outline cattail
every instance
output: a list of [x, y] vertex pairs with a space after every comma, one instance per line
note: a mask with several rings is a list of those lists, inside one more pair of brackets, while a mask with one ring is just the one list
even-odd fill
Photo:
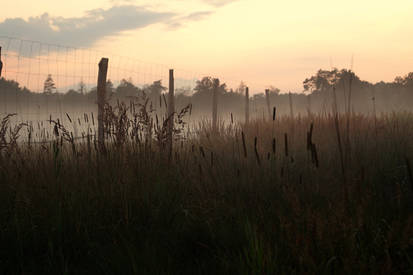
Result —
[[72, 121], [69, 115], [68, 114], [67, 112], [66, 115], [70, 123], [72, 123]]
[[273, 107], [273, 121], [275, 121], [276, 117], [276, 107]]
[[57, 124], [55, 124], [54, 127], [54, 134], [57, 138], [59, 135], [59, 133]]
[[156, 121], [156, 125], [159, 130], [159, 121], [157, 113], [155, 116]]
[[311, 148], [312, 160], [316, 167], [317, 168], [319, 167], [319, 163], [317, 151], [316, 145], [312, 143], [311, 146]]
[[202, 146], [199, 147], [200, 151], [200, 152], [203, 158], [205, 158], [205, 152]]
[[89, 161], [90, 159], [91, 151], [90, 136], [88, 133], [87, 138], [87, 146]]
[[289, 153], [288, 146], [288, 136], [286, 132], [284, 135], [285, 152], [285, 156], [288, 157]]
[[276, 140], [277, 139], [273, 138], [272, 143], [272, 151], [275, 156], [276, 153]]
[[94, 117], [93, 112], [91, 112], [92, 120], [92, 125], [94, 126], [95, 125], [94, 121]]
[[167, 100], [166, 99], [165, 94], [162, 94], [164, 101], [165, 107], [168, 108]]
[[95, 131], [93, 143], [94, 143], [94, 147], [96, 152], [100, 151], [98, 149], [98, 144], [96, 136], [96, 131]]
[[257, 137], [255, 137], [254, 140], [254, 149], [258, 165], [261, 165], [260, 157], [258, 152], [257, 143]]
[[233, 115], [231, 111], [231, 123], [232, 125], [234, 121], [233, 120]]
[[245, 137], [244, 132], [241, 132], [242, 136], [242, 140], [244, 153], [244, 157], [247, 158], [247, 150], [245, 141]]

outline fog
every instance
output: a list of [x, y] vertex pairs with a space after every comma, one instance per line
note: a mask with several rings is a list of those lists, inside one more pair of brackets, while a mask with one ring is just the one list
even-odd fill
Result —
[[[275, 108], [276, 116], [302, 116], [318, 114], [329, 114], [337, 106], [337, 112], [370, 115], [392, 112], [411, 111], [413, 104], [413, 73], [400, 77], [389, 83], [381, 82], [373, 84], [359, 79], [357, 75], [351, 71], [334, 69], [330, 71], [319, 70], [316, 74], [303, 81], [303, 93], [282, 93], [278, 88], [270, 87], [266, 92], [254, 93], [250, 90], [249, 105], [250, 119], [272, 119]], [[71, 89], [65, 93], [55, 93], [52, 75], [44, 84], [44, 93], [35, 93], [25, 88], [21, 88], [17, 82], [0, 78], [0, 107], [3, 117], [8, 114], [17, 114], [10, 119], [14, 123], [26, 123], [31, 126], [33, 133], [32, 138], [39, 140], [52, 138], [52, 120], [64, 125], [78, 138], [95, 133], [97, 124], [97, 93], [95, 87], [86, 92], [81, 84], [78, 89]], [[209, 121], [212, 116], [212, 93], [216, 84], [218, 99], [218, 119], [222, 122], [244, 123], [245, 117], [245, 95], [247, 87], [242, 83], [235, 89], [231, 89], [217, 79], [210, 77], [205, 77], [197, 82], [194, 89], [179, 87], [175, 90], [175, 105], [177, 114], [186, 106], [191, 105], [190, 112], [184, 116], [184, 121], [190, 125], [196, 125], [198, 121]], [[154, 120], [157, 116], [161, 121], [165, 119], [167, 100], [167, 85], [157, 80], [153, 84], [142, 87], [137, 87], [127, 80], [123, 80], [116, 88], [109, 80], [107, 84], [107, 100], [110, 105], [115, 106], [123, 101], [129, 110], [147, 102], [147, 109]]]

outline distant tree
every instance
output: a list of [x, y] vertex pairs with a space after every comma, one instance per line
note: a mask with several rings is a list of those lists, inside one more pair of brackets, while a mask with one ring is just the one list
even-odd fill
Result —
[[150, 85], [144, 88], [144, 90], [150, 97], [154, 98], [158, 98], [162, 93], [163, 92], [167, 90], [167, 88], [163, 86], [162, 85], [162, 80], [158, 80], [156, 81], [155, 81]]
[[44, 94], [51, 94], [56, 91], [56, 87], [53, 79], [52, 78], [51, 74], [50, 73], [44, 83], [44, 91], [43, 89]]
[[115, 89], [113, 84], [111, 80], [109, 80], [111, 79], [107, 80], [106, 85], [106, 92], [108, 95], [112, 95], [110, 94], [114, 93]]
[[306, 79], [303, 83], [304, 91], [322, 91], [330, 89], [332, 86], [336, 84], [338, 77], [339, 72], [336, 68], [330, 71], [328, 70], [319, 70], [316, 75]]
[[235, 92], [240, 94], [244, 94], [247, 86], [246, 85], [242, 80], [239, 85], [236, 89]]
[[121, 82], [116, 89], [116, 95], [119, 97], [134, 97], [138, 96], [139, 90], [139, 88], [134, 85], [133, 84], [131, 79], [127, 80], [126, 79], [122, 79]]
[[357, 75], [356, 75], [350, 70], [345, 69], [339, 70], [336, 67], [332, 70], [319, 70], [316, 75], [306, 79], [303, 83], [304, 91], [308, 92], [321, 91], [327, 91], [332, 89], [332, 87], [342, 88], [349, 84], [351, 80], [353, 86], [358, 88], [363, 85], [367, 85], [369, 83], [361, 81]]
[[280, 93], [280, 89], [277, 88], [271, 85], [269, 88], [269, 91], [270, 95], [278, 95]]
[[176, 94], [184, 95], [186, 96], [190, 96], [191, 94], [191, 87], [188, 86], [184, 87], [186, 86], [178, 88], [175, 91]]
[[80, 92], [73, 89], [71, 89], [64, 94], [64, 98], [70, 101], [74, 101], [78, 99], [81, 100], [82, 94]]
[[263, 100], [265, 95], [263, 94], [265, 93], [257, 93], [259, 94], [254, 94], [253, 96], [253, 100]]
[[212, 93], [213, 89], [216, 87], [218, 88], [218, 92], [222, 94], [226, 92], [227, 87], [225, 83], [221, 84], [219, 79], [210, 77], [205, 77], [201, 79], [203, 80], [199, 80], [196, 82], [196, 86], [194, 89], [197, 95], [198, 94], [205, 94]]
[[79, 84], [79, 88], [78, 90], [82, 95], [85, 94], [86, 89], [86, 85], [83, 81], [82, 79]]
[[407, 87], [413, 87], [413, 72], [411, 72], [409, 73], [403, 77], [400, 76], [396, 77], [394, 82], [399, 85]]

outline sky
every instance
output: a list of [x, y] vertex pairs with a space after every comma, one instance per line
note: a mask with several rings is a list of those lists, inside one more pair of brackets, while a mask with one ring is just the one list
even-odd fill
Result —
[[67, 1], [45, 0], [25, 0], [14, 0], [13, 4], [1, 5], [0, 24], [0, 35], [84, 48], [92, 48], [137, 59], [171, 68], [179, 68], [198, 75], [212, 75], [232, 83], [243, 81], [256, 93], [271, 85], [279, 88], [283, 91], [302, 92], [302, 81], [322, 69], [328, 69], [332, 67], [353, 69], [360, 78], [372, 82], [393, 81], [396, 76], [404, 75], [413, 70], [413, 20], [411, 16], [413, 1], [409, 0], [384, 1], [380, 0], [348, 1], [322, 0], [292, 0], [288, 1], [268, 0], [130, 0], [75, 0]]

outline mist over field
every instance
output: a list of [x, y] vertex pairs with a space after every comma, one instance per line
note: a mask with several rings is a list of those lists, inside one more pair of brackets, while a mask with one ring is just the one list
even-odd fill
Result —
[[[251, 119], [272, 119], [275, 107], [276, 116], [304, 117], [313, 114], [327, 114], [332, 112], [333, 108], [337, 108], [337, 112], [379, 116], [384, 113], [399, 112], [411, 112], [413, 107], [413, 73], [396, 77], [394, 81], [386, 83], [382, 81], [374, 84], [361, 80], [354, 72], [344, 69], [320, 70], [303, 81], [303, 93], [283, 92], [279, 89], [271, 86], [263, 92], [257, 91], [249, 93]], [[43, 92], [33, 92], [26, 88], [22, 88], [19, 83], [12, 80], [0, 79], [2, 104], [0, 104], [3, 114], [15, 113], [17, 121], [31, 122], [40, 130], [39, 123], [43, 124], [51, 118], [68, 123], [70, 117], [75, 119], [72, 130], [76, 137], [84, 136], [88, 127], [95, 129], [93, 122], [85, 120], [87, 116], [97, 115], [97, 88], [92, 86], [87, 90], [86, 86], [82, 81], [65, 92], [56, 93], [56, 85], [51, 74], [44, 82]], [[153, 112], [160, 119], [165, 119], [166, 109], [167, 84], [158, 79], [150, 84], [135, 86], [131, 80], [122, 79], [117, 86], [108, 79], [107, 86], [107, 99], [109, 103], [114, 104], [124, 101], [130, 108], [134, 102], [141, 104], [147, 100]], [[214, 82], [215, 78], [207, 76], [193, 82], [195, 87], [187, 86], [181, 86], [175, 90], [175, 104], [177, 112], [190, 104], [191, 112], [184, 120], [192, 126], [200, 121], [208, 121], [212, 120]], [[247, 87], [243, 81], [233, 89], [218, 79], [217, 100], [217, 113], [219, 120], [223, 123], [245, 121], [245, 99]]]

